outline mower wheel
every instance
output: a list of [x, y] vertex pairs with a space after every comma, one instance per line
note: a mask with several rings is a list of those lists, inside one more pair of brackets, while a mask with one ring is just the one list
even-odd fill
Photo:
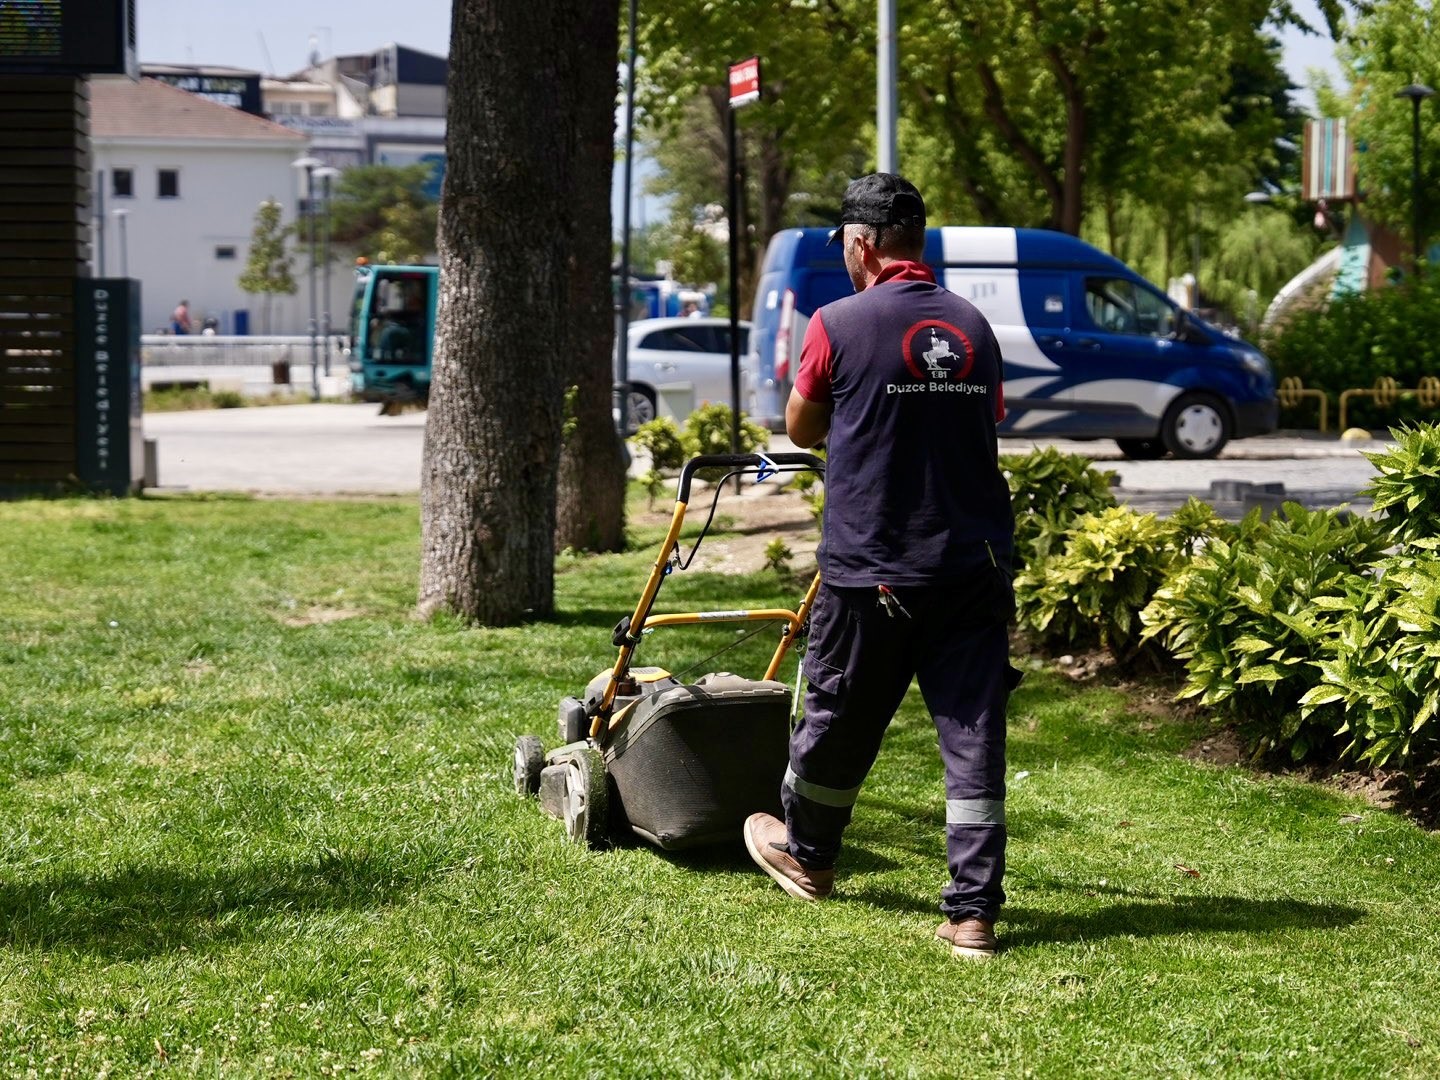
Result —
[[516, 794], [523, 796], [533, 796], [539, 791], [540, 776], [544, 763], [544, 754], [543, 745], [539, 737], [534, 735], [524, 735], [517, 740], [514, 752], [513, 777]]
[[567, 758], [566, 797], [564, 808], [564, 820], [567, 836], [574, 842], [596, 848], [603, 846], [608, 838], [608, 791], [603, 757], [600, 751], [588, 746], [577, 750]]

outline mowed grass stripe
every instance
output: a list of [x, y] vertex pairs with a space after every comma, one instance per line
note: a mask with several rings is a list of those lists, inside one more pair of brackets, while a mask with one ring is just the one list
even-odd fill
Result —
[[[444, 1075], [1041, 1075], [1428, 1076], [1440, 1069], [1433, 898], [1440, 875], [1436, 839], [1405, 820], [1301, 781], [1194, 763], [1178, 753], [1205, 732], [1201, 722], [1157, 719], [1112, 688], [1079, 685], [1034, 665], [1012, 701], [1008, 809], [1011, 837], [1003, 958], [991, 964], [958, 964], [932, 936], [944, 872], [943, 795], [934, 731], [915, 692], [907, 699], [857, 807], [834, 903], [789, 902], [736, 848], [672, 856], [637, 843], [594, 854], [568, 844], [558, 824], [509, 790], [512, 739], [534, 731], [553, 744], [555, 705], [613, 660], [609, 630], [632, 606], [654, 552], [558, 560], [556, 617], [504, 631], [413, 621], [419, 515], [413, 499], [355, 502], [168, 499], [0, 504], [0, 811], [0, 1072], [127, 1076], [172, 1071], [201, 1076]], [[800, 585], [767, 572], [746, 576], [673, 574], [662, 599], [670, 609], [794, 604]], [[735, 639], [733, 628], [650, 635], [640, 659], [683, 668]], [[714, 663], [757, 675], [775, 639], [767, 633]], [[659, 533], [644, 522], [632, 532], [652, 546]]]

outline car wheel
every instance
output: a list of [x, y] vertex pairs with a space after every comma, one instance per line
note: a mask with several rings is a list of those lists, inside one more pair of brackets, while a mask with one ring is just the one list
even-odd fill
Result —
[[656, 399], [653, 390], [639, 384], [631, 384], [628, 399], [627, 429], [631, 434], [642, 425], [655, 419], [657, 415]]
[[1166, 447], [1176, 458], [1193, 459], [1214, 458], [1228, 442], [1231, 432], [1231, 423], [1228, 408], [1217, 398], [1208, 394], [1192, 392], [1183, 394], [1171, 404], [1162, 422], [1161, 437]]
[[1115, 440], [1122, 454], [1127, 458], [1133, 460], [1154, 460], [1163, 457], [1167, 451], [1164, 443], [1159, 437], [1145, 439], [1135, 438], [1121, 438]]

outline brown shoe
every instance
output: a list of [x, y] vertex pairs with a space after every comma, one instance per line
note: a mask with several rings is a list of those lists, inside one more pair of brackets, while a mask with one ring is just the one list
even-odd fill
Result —
[[957, 920], [948, 920], [940, 925], [935, 933], [937, 937], [950, 943], [952, 956], [970, 959], [989, 959], [995, 957], [999, 949], [999, 943], [993, 931], [993, 923], [974, 917]]
[[746, 847], [754, 861], [790, 895], [800, 900], [813, 901], [827, 897], [833, 889], [834, 869], [818, 870], [808, 869], [800, 864], [788, 853], [788, 835], [785, 823], [770, 814], [759, 813], [750, 816], [745, 822], [743, 830]]

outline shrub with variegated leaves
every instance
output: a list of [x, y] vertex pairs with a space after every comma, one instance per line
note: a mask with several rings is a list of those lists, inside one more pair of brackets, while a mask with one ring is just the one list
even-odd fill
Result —
[[1383, 516], [1395, 539], [1402, 543], [1425, 537], [1440, 537], [1440, 424], [1421, 424], [1391, 430], [1396, 443], [1389, 450], [1365, 454], [1377, 470], [1369, 487], [1361, 493], [1371, 498], [1374, 510]]
[[1440, 744], [1440, 617], [1440, 539], [1424, 538], [1414, 541], [1412, 555], [1388, 557], [1376, 566], [1374, 575], [1355, 580], [1343, 598], [1325, 604], [1339, 615], [1323, 657], [1316, 662], [1320, 682], [1301, 697], [1302, 715], [1306, 719], [1326, 709], [1344, 708], [1339, 733], [1348, 737], [1345, 754], [1378, 767], [1432, 762]]
[[1380, 557], [1387, 540], [1373, 521], [1330, 510], [1310, 511], [1288, 502], [1267, 523], [1253, 510], [1229, 538], [1213, 539], [1181, 566], [1142, 613], [1145, 638], [1158, 640], [1186, 665], [1186, 682], [1181, 694], [1214, 708], [1221, 717], [1236, 723], [1258, 750], [1286, 749], [1297, 760], [1319, 749], [1330, 749], [1346, 718], [1338, 700], [1316, 703], [1305, 713], [1299, 702], [1317, 684], [1317, 663], [1329, 658], [1330, 641], [1345, 612], [1349, 595], [1365, 590], [1370, 566]]
[[1027, 564], [1014, 578], [1018, 621], [1050, 646], [1104, 646], [1122, 665], [1133, 660], [1140, 643], [1141, 627], [1138, 616], [1170, 569], [1177, 553], [1168, 542], [1169, 530], [1154, 514], [1136, 512], [1124, 507], [1113, 507], [1079, 517], [1064, 536], [1063, 547]]
[[1015, 523], [1014, 567], [1018, 569], [1047, 556], [1060, 542], [1079, 517], [1117, 505], [1111, 486], [1117, 474], [1096, 468], [1088, 458], [1047, 447], [1022, 455], [1000, 455], [999, 463], [1010, 490]]

